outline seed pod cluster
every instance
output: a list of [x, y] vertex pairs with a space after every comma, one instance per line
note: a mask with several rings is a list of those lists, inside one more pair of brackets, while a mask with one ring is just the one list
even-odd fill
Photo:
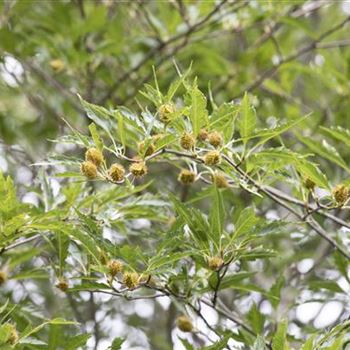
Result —
[[208, 141], [212, 146], [216, 148], [220, 146], [223, 142], [223, 138], [221, 133], [217, 131], [214, 131], [208, 134]]
[[89, 179], [95, 179], [97, 176], [97, 168], [95, 164], [89, 161], [86, 161], [82, 163], [80, 167], [81, 173], [87, 177]]
[[229, 184], [224, 174], [220, 173], [216, 172], [218, 173], [213, 174], [212, 179], [213, 183], [219, 188], [225, 188], [229, 187]]
[[211, 270], [216, 271], [217, 271], [223, 266], [224, 262], [222, 258], [217, 256], [213, 256], [215, 257], [209, 257], [208, 260], [208, 266]]
[[0, 286], [6, 282], [8, 278], [7, 272], [3, 270], [0, 270]]
[[201, 128], [198, 134], [197, 139], [203, 142], [207, 140], [208, 136], [208, 131], [206, 129], [202, 128], [202, 130]]
[[124, 179], [125, 171], [124, 167], [120, 164], [117, 163], [113, 164], [112, 164], [108, 171], [108, 174], [111, 179], [115, 182], [119, 182], [123, 180]]
[[176, 324], [180, 331], [181, 330], [182, 332], [186, 332], [188, 333], [193, 331], [193, 325], [191, 321], [186, 315], [181, 315], [183, 316], [179, 316], [176, 320]]
[[184, 184], [188, 185], [194, 182], [196, 178], [196, 174], [192, 171], [187, 169], [182, 169], [178, 177], [178, 180]]
[[86, 151], [85, 156], [86, 161], [89, 161], [93, 163], [98, 167], [101, 165], [104, 160], [104, 158], [102, 152], [95, 148], [90, 148]]
[[343, 184], [340, 184], [335, 187], [332, 192], [333, 196], [334, 199], [339, 206], [341, 206], [345, 204], [349, 198], [349, 188]]
[[186, 132], [184, 133], [183, 133], [180, 139], [180, 144], [183, 149], [187, 150], [191, 150], [194, 148], [195, 144], [195, 139], [193, 135], [193, 134]]
[[160, 106], [158, 110], [159, 116], [160, 121], [161, 121], [166, 124], [170, 122], [172, 115], [176, 111], [175, 106], [173, 103], [169, 102], [170, 103], [166, 103]]
[[121, 261], [115, 260], [112, 260], [107, 263], [108, 272], [112, 277], [115, 277], [118, 273], [122, 272], [123, 268], [123, 263]]
[[56, 285], [57, 288], [64, 292], [69, 288], [69, 285], [67, 280], [63, 278], [62, 279], [61, 277]]
[[10, 331], [9, 335], [7, 339], [7, 344], [14, 345], [18, 342], [19, 338], [18, 333], [15, 326], [9, 323], [7, 323], [7, 327], [8, 326]]
[[207, 152], [204, 156], [204, 161], [205, 165], [211, 166], [219, 164], [221, 161], [221, 157], [219, 152], [215, 150]]
[[[145, 141], [143, 141], [139, 143], [138, 146], [139, 153], [146, 156], [146, 157], [151, 155], [155, 152], [156, 148], [153, 142], [149, 143], [148, 141], [148, 143]], [[146, 149], [146, 145], [147, 143], [147, 147]]]
[[60, 59], [54, 59], [49, 62], [49, 64], [54, 71], [58, 73], [62, 71], [65, 67], [65, 63]]
[[104, 158], [102, 152], [95, 148], [90, 148], [86, 151], [85, 156], [85, 160], [81, 165], [80, 169], [82, 174], [86, 176], [89, 179], [95, 179], [97, 176], [98, 171], [97, 171], [99, 166], [104, 162]]
[[125, 285], [127, 287], [132, 290], [133, 289], [134, 289], [138, 286], [140, 277], [138, 273], [134, 272], [125, 272], [123, 276], [123, 282]]
[[304, 184], [305, 188], [311, 191], [314, 190], [316, 184], [315, 183], [315, 182], [308, 177], [304, 180]]
[[129, 170], [134, 176], [138, 178], [142, 177], [147, 174], [148, 170], [147, 166], [146, 166], [145, 162], [139, 161], [141, 162], [135, 162], [130, 165]]

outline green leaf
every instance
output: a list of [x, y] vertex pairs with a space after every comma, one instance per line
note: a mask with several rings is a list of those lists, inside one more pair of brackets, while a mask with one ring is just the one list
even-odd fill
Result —
[[252, 328], [256, 334], [262, 334], [264, 329], [264, 325], [265, 319], [264, 315], [261, 314], [257, 307], [255, 303], [253, 303], [253, 304], [249, 311], [247, 315], [247, 318]]
[[265, 344], [264, 338], [262, 336], [258, 336], [255, 341], [253, 347], [252, 346], [251, 350], [267, 350], [267, 348]]
[[125, 131], [124, 120], [123, 116], [118, 110], [116, 115], [118, 122], [118, 133], [120, 141], [124, 148], [125, 150], [126, 144]]
[[168, 102], [170, 102], [173, 98], [175, 94], [180, 87], [186, 80], [191, 71], [191, 65], [186, 71], [186, 72], [178, 77], [175, 81], [171, 83], [166, 96], [165, 99]]
[[229, 334], [225, 336], [221, 339], [221, 340], [209, 346], [203, 347], [202, 350], [221, 350], [226, 349], [227, 344], [231, 337]]
[[308, 137], [303, 137], [299, 135], [298, 139], [302, 142], [311, 150], [315, 153], [328, 160], [331, 162], [336, 164], [350, 173], [350, 169], [344, 160], [340, 155], [336, 149], [329, 144], [324, 139], [322, 143], [314, 139], [306, 138]]
[[[222, 278], [220, 283], [219, 290], [230, 289], [228, 288], [244, 290], [249, 290], [249, 286], [245, 289], [243, 285], [239, 285], [239, 282], [252, 276], [256, 273], [254, 272], [238, 272], [233, 275], [226, 276]], [[216, 286], [218, 281], [217, 278], [218, 278], [216, 273], [213, 273], [210, 277], [209, 282], [209, 286], [201, 290], [202, 292], [211, 291], [213, 286]]]
[[91, 123], [89, 126], [89, 129], [95, 145], [97, 149], [99, 149], [101, 152], [103, 149], [103, 143], [101, 138], [97, 130], [96, 124], [95, 123]]
[[309, 288], [312, 290], [318, 291], [321, 289], [325, 289], [332, 292], [337, 293], [345, 293], [343, 289], [340, 287], [338, 283], [334, 281], [324, 280], [320, 280], [316, 281], [310, 281], [309, 284]]
[[191, 88], [190, 95], [191, 99], [190, 118], [192, 124], [193, 134], [197, 136], [201, 127], [208, 124], [208, 113], [206, 108], [207, 102], [206, 98], [203, 93], [199, 90], [196, 85]]
[[125, 341], [125, 339], [120, 337], [118, 337], [114, 339], [110, 348], [110, 350], [120, 350], [122, 346]]
[[301, 174], [303, 178], [308, 178], [314, 182], [318, 187], [323, 188], [329, 189], [331, 187], [330, 186], [326, 177], [315, 164], [305, 160], [297, 160], [296, 164], [296, 168]]
[[326, 127], [320, 126], [320, 127], [324, 132], [326, 134], [330, 136], [336, 140], [341, 142], [347, 146], [348, 147], [350, 147], [350, 130], [343, 128], [340, 126], [328, 128]]
[[78, 323], [77, 322], [69, 321], [66, 320], [61, 318], [54, 318], [56, 319], [49, 320], [39, 325], [34, 328], [30, 328], [20, 334], [20, 340], [22, 340], [38, 332], [44, 327], [47, 325], [78, 325]]
[[169, 196], [173, 204], [176, 211], [188, 226], [190, 229], [193, 237], [199, 245], [203, 248], [208, 248], [208, 236], [210, 229], [209, 225], [206, 222], [202, 216], [201, 212], [192, 208], [191, 209], [182, 203], [174, 196], [171, 193]]
[[256, 125], [256, 113], [254, 107], [250, 105], [249, 98], [247, 92], [246, 92], [241, 103], [241, 109], [239, 121], [238, 123], [240, 134], [245, 144], [247, 143], [248, 139], [251, 135], [255, 129]]
[[210, 120], [210, 128], [219, 131], [223, 132], [225, 142], [230, 141], [234, 132], [235, 126], [235, 121], [238, 115], [239, 111], [239, 106], [232, 103], [224, 103], [218, 108], [214, 111]]
[[287, 350], [288, 348], [288, 346], [286, 340], [287, 334], [287, 330], [288, 324], [286, 320], [283, 320], [283, 321], [279, 323], [277, 330], [277, 331], [274, 336], [272, 342], [272, 350]]
[[89, 338], [91, 337], [91, 334], [79, 334], [67, 340], [65, 344], [65, 349], [68, 350], [75, 350], [84, 346]]
[[301, 349], [302, 350], [315, 350], [314, 345], [314, 340], [316, 339], [316, 335], [314, 335], [310, 337], [303, 345]]
[[78, 96], [80, 100], [80, 101], [86, 112], [88, 117], [99, 126], [107, 132], [109, 133], [109, 130], [111, 130], [112, 123], [111, 125], [113, 114], [103, 107], [90, 103], [86, 101], [79, 95]]
[[219, 244], [224, 228], [225, 212], [224, 204], [222, 194], [217, 186], [213, 186], [212, 193], [213, 200], [210, 212], [209, 219], [210, 226], [212, 239], [218, 244]]
[[236, 239], [241, 236], [248, 233], [256, 224], [259, 221], [255, 214], [254, 208], [250, 207], [246, 207], [240, 214], [238, 219], [235, 223], [235, 229], [232, 235], [231, 242], [230, 240], [231, 243]]

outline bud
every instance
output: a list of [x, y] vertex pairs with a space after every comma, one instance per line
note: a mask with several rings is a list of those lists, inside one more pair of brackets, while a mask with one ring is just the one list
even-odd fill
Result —
[[120, 272], [122, 272], [123, 268], [123, 263], [121, 261], [115, 260], [112, 260], [107, 263], [108, 272], [112, 277], [114, 277]]
[[212, 176], [212, 180], [215, 185], [219, 188], [225, 188], [229, 187], [229, 184], [226, 178], [223, 174], [219, 173], [216, 173]]
[[95, 148], [90, 148], [86, 151], [85, 156], [85, 160], [88, 161], [92, 162], [94, 164], [98, 167], [102, 164], [103, 160], [104, 160], [102, 152]]
[[116, 163], [112, 165], [111, 166], [108, 171], [108, 174], [111, 179], [115, 182], [119, 182], [123, 180], [124, 179], [125, 171], [124, 167], [120, 164]]
[[209, 133], [208, 138], [209, 143], [216, 148], [217, 147], [218, 147], [222, 144], [223, 140], [222, 134], [217, 131], [212, 131], [214, 132]]
[[156, 148], [154, 144], [152, 143], [148, 143], [147, 149], [145, 149], [146, 142], [143, 141], [139, 143], [138, 146], [139, 153], [146, 155], [144, 156], [149, 156], [153, 154], [154, 153]]
[[19, 338], [17, 331], [14, 325], [8, 323], [6, 324], [10, 330], [9, 337], [8, 335], [7, 343], [11, 345], [15, 345], [18, 342]]
[[185, 132], [181, 137], [180, 140], [180, 144], [182, 148], [186, 150], [190, 150], [194, 148], [195, 144], [195, 139], [191, 133], [189, 133]]
[[167, 224], [170, 228], [171, 227], [176, 223], [176, 218], [175, 216], [171, 216], [168, 218]]
[[123, 283], [130, 289], [134, 289], [138, 286], [139, 282], [139, 277], [138, 273], [134, 272], [125, 272], [123, 276]]
[[316, 184], [315, 183], [315, 182], [308, 177], [307, 177], [304, 182], [304, 184], [305, 188], [311, 191], [314, 190]]
[[168, 123], [171, 119], [173, 112], [174, 114], [176, 110], [174, 104], [169, 102], [170, 103], [166, 103], [160, 106], [158, 110], [159, 115], [159, 119], [164, 123]]
[[177, 327], [183, 332], [192, 332], [193, 328], [193, 325], [191, 321], [186, 315], [181, 315], [183, 316], [179, 316], [176, 320]]
[[184, 184], [190, 184], [194, 182], [196, 178], [196, 174], [192, 171], [186, 169], [182, 169], [178, 177], [178, 180]]
[[197, 137], [199, 139], [197, 140], [204, 141], [208, 138], [208, 133], [206, 129], [200, 129], [200, 130]]
[[7, 273], [4, 270], [0, 270], [0, 286], [6, 282], [8, 278], [8, 277]]
[[108, 262], [106, 253], [104, 251], [100, 250], [99, 255], [99, 260], [102, 265], [106, 265], [107, 263]]
[[66, 279], [62, 278], [61, 278], [56, 285], [57, 288], [64, 292], [69, 288], [69, 285]]
[[165, 136], [165, 134], [159, 133], [157, 134], [152, 135], [152, 138], [153, 142], [157, 143], [155, 142], [157, 142]]
[[54, 71], [57, 72], [57, 73], [62, 71], [65, 67], [65, 63], [60, 59], [54, 59], [49, 62], [49, 64]]
[[349, 188], [343, 184], [340, 184], [335, 187], [332, 192], [334, 198], [338, 205], [344, 205], [347, 200], [348, 200], [349, 196]]
[[82, 174], [86, 176], [87, 178], [92, 179], [96, 178], [97, 176], [97, 168], [95, 164], [90, 161], [86, 161], [82, 163], [80, 169]]
[[213, 256], [215, 257], [209, 257], [208, 260], [208, 266], [211, 270], [216, 271], [217, 271], [223, 266], [224, 262], [222, 258], [217, 256]]
[[145, 163], [143, 162], [135, 162], [130, 165], [129, 170], [135, 177], [141, 177], [147, 174], [148, 170], [148, 169]]
[[210, 151], [206, 153], [204, 157], [204, 161], [205, 165], [215, 165], [220, 163], [221, 159], [220, 153], [218, 151], [214, 150], [215, 151]]

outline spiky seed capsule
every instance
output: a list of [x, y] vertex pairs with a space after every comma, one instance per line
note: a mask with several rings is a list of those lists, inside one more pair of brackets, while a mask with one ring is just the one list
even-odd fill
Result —
[[176, 324], [179, 329], [183, 332], [192, 332], [193, 328], [193, 325], [191, 321], [186, 315], [181, 315], [183, 316], [179, 316], [176, 320]]
[[171, 119], [172, 114], [176, 111], [175, 107], [173, 103], [166, 103], [162, 105], [161, 105], [158, 110], [159, 114], [159, 119], [164, 123], [168, 123]]
[[226, 178], [223, 174], [217, 173], [215, 173], [212, 178], [214, 184], [219, 188], [225, 188], [229, 187], [229, 184]]
[[208, 260], [208, 266], [211, 270], [216, 271], [217, 271], [221, 268], [224, 263], [223, 259], [221, 257], [215, 256], [213, 257], [209, 257]]
[[138, 273], [134, 272], [125, 272], [123, 276], [123, 283], [130, 289], [134, 289], [138, 286], [139, 282], [139, 277]]
[[190, 133], [185, 132], [181, 137], [180, 140], [180, 144], [182, 148], [186, 150], [190, 150], [194, 148], [195, 144], [195, 140], [194, 136]]
[[60, 59], [53, 59], [55, 60], [51, 60], [49, 63], [51, 67], [55, 72], [59, 72], [63, 70], [65, 67], [65, 63]]
[[154, 144], [152, 143], [148, 143], [147, 148], [148, 149], [145, 149], [146, 145], [147, 144], [143, 141], [139, 143], [138, 146], [139, 153], [146, 155], [144, 156], [149, 156], [153, 154], [155, 152], [156, 148]]
[[0, 285], [4, 284], [7, 280], [8, 278], [8, 276], [6, 272], [2, 270], [1, 272], [0, 270]]
[[7, 341], [8, 344], [13, 345], [17, 343], [19, 339], [19, 337], [16, 329], [14, 325], [10, 324], [6, 324], [11, 327], [10, 329], [10, 333], [8, 338]]
[[116, 182], [119, 182], [123, 180], [124, 179], [125, 171], [124, 167], [120, 164], [116, 163], [112, 165], [111, 166], [108, 171], [108, 174], [111, 179]]
[[194, 182], [196, 178], [196, 174], [194, 172], [187, 169], [182, 169], [178, 177], [178, 180], [184, 184], [190, 184]]
[[81, 173], [90, 179], [93, 179], [97, 177], [97, 168], [95, 164], [90, 161], [86, 161], [82, 163], [80, 169], [81, 169]]
[[86, 151], [85, 156], [85, 160], [93, 163], [98, 167], [101, 165], [104, 159], [102, 152], [95, 148], [90, 148]]
[[145, 163], [143, 162], [135, 162], [130, 165], [129, 170], [135, 177], [141, 177], [147, 174], [148, 170], [148, 169]]
[[213, 146], [215, 147], [219, 147], [222, 143], [223, 142], [223, 138], [221, 134], [217, 131], [212, 131], [214, 132], [209, 133], [208, 138], [209, 143]]
[[61, 278], [56, 285], [57, 288], [64, 292], [69, 288], [69, 285], [66, 279]]
[[314, 189], [316, 184], [315, 183], [315, 182], [308, 177], [304, 180], [304, 184], [305, 188], [311, 191]]
[[114, 277], [120, 272], [122, 272], [123, 268], [123, 263], [121, 261], [115, 260], [112, 260], [107, 263], [108, 272], [112, 277]]
[[210, 166], [212, 165], [216, 165], [220, 163], [221, 159], [220, 153], [218, 151], [214, 150], [215, 151], [210, 151], [205, 154], [204, 158], [204, 162], [205, 164]]
[[334, 198], [337, 203], [337, 204], [342, 205], [348, 200], [349, 196], [349, 188], [343, 184], [340, 184], [335, 187], [332, 192]]
[[204, 141], [208, 138], [208, 131], [205, 129], [200, 129], [200, 130], [197, 137], [199, 139], [197, 140]]

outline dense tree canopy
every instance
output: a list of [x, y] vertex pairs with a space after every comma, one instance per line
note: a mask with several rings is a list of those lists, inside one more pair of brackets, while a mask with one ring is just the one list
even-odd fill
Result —
[[350, 1], [171, 0], [165, 1], [60, 0], [56, 1], [3, 0], [0, 9], [0, 349], [103, 349], [167, 349], [337, 350], [350, 348], [349, 272], [350, 250], [350, 187], [350, 61], [349, 40]]

